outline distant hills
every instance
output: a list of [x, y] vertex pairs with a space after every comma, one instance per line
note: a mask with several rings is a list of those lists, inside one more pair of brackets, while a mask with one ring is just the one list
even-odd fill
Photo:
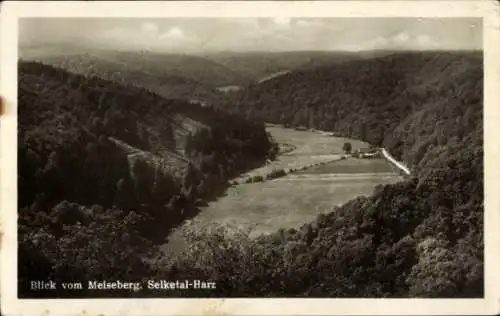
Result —
[[305, 69], [323, 65], [341, 63], [347, 61], [368, 58], [381, 55], [388, 54], [388, 52], [381, 51], [365, 52], [358, 52], [312, 51], [301, 51], [297, 52], [248, 52], [244, 53], [232, 52], [222, 52], [202, 55], [206, 58], [216, 62], [226, 67], [243, 74], [251, 78], [255, 81], [259, 81], [275, 73], [291, 71], [298, 69]]
[[193, 55], [166, 53], [157, 53], [146, 51], [118, 51], [99, 49], [67, 44], [47, 45], [33, 43], [20, 47], [20, 56], [23, 60], [36, 61], [62, 68], [72, 72], [89, 76], [95, 75], [105, 79], [146, 88], [168, 98], [194, 99], [215, 102], [223, 98], [226, 93], [245, 87], [254, 83], [267, 80], [272, 77], [292, 71], [325, 65], [341, 63], [347, 61], [368, 58], [385, 54], [389, 52], [366, 52], [358, 53], [336, 52], [256, 52], [248, 53], [226, 52]]
[[[415, 119], [422, 123], [430, 118], [444, 124], [452, 124], [452, 116], [467, 113], [468, 124], [475, 125], [479, 118], [478, 107], [482, 106], [482, 95], [475, 93], [480, 90], [482, 82], [482, 56], [480, 52], [402, 52], [374, 58], [361, 59], [297, 70], [265, 81], [259, 84], [252, 84], [243, 90], [233, 94], [225, 109], [254, 118], [294, 126], [303, 126], [338, 132], [345, 136], [363, 139], [375, 145], [386, 145], [392, 148], [396, 155], [401, 156], [414, 165], [421, 159], [413, 159], [408, 153], [415, 144], [417, 137], [410, 145], [407, 138], [403, 144], [401, 139], [408, 129], [415, 129]], [[438, 137], [438, 129], [441, 125], [433, 126], [425, 124], [434, 139]], [[419, 126], [419, 134], [424, 132], [423, 126]], [[445, 128], [450, 131], [454, 128], [450, 125]], [[453, 134], [460, 134], [457, 130]]]
[[171, 98], [196, 99], [213, 97], [216, 93], [216, 88], [220, 86], [237, 85], [245, 85], [251, 83], [251, 79], [231, 69], [207, 59], [196, 56], [173, 54], [161, 54], [149, 52], [128, 52], [105, 50], [87, 49], [80, 51], [73, 48], [58, 50], [54, 47], [49, 46], [44, 48], [36, 47], [21, 48], [21, 58], [25, 60], [32, 60], [59, 67], [75, 73], [91, 76], [95, 75], [107, 80], [111, 80], [121, 83], [130, 84], [149, 89], [165, 97]]

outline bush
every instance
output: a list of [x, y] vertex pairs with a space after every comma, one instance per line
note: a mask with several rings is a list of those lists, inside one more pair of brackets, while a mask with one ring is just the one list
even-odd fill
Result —
[[254, 175], [252, 182], [263, 182], [264, 180], [263, 176], [259, 175], [255, 176]]
[[272, 171], [265, 177], [269, 180], [281, 177], [286, 176], [287, 173], [286, 172], [284, 169], [276, 169]]

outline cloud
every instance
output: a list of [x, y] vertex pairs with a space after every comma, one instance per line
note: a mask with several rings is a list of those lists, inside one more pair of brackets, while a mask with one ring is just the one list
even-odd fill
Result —
[[127, 48], [156, 49], [160, 50], [164, 48], [173, 49], [181, 49], [193, 47], [197, 45], [198, 38], [194, 35], [187, 35], [182, 28], [172, 25], [165, 30], [165, 26], [163, 26], [163, 31], [157, 23], [146, 22], [136, 26], [130, 25], [127, 27], [116, 27], [105, 30], [98, 35], [94, 37], [94, 40], [106, 46], [115, 45], [122, 48]]
[[391, 42], [403, 44], [408, 42], [410, 39], [410, 35], [405, 32], [401, 32], [397, 34], [391, 39], [393, 41]]
[[443, 46], [431, 36], [427, 34], [411, 34], [407, 32], [398, 32], [397, 34], [390, 36], [379, 36], [373, 39], [352, 45], [345, 45], [344, 49], [355, 51], [385, 49], [414, 49], [418, 50], [435, 49]]
[[61, 19], [46, 18], [41, 24], [40, 19], [24, 19], [20, 26], [20, 43], [43, 42], [85, 42], [93, 46], [139, 49], [148, 49], [162, 51], [173, 49], [177, 51], [210, 50], [360, 50], [387, 49], [456, 49], [481, 48], [482, 38], [480, 19], [413, 19], [353, 19], [266, 17], [257, 18], [164, 18], [139, 20], [126, 18], [122, 19], [75, 18]]
[[315, 24], [316, 23], [305, 20], [300, 20], [296, 22], [296, 25], [300, 27], [310, 27], [310, 26]]
[[278, 18], [273, 18], [273, 21], [276, 27], [281, 28], [289, 28], [291, 23], [291, 19], [287, 17], [276, 17]]
[[102, 31], [99, 35], [98, 37], [109, 38], [109, 39], [124, 38], [126, 37], [128, 32], [123, 28], [121, 27], [116, 27], [108, 29]]
[[359, 43], [351, 44], [348, 43], [340, 46], [333, 47], [333, 49], [341, 49], [349, 51], [356, 51], [369, 50], [382, 48], [388, 46], [390, 42], [389, 38], [379, 36], [379, 37]]
[[373, 48], [377, 48], [384, 47], [390, 44], [390, 39], [382, 37], [377, 37], [377, 38], [369, 42], [366, 48], [370, 49]]
[[300, 19], [302, 20], [297, 20], [295, 23], [296, 26], [300, 28], [308, 28], [315, 29], [326, 28], [327, 26], [322, 22], [317, 20], [311, 19]]
[[164, 33], [159, 36], [160, 39], [180, 39], [185, 37], [183, 30], [177, 27], [173, 27], [168, 30], [168, 31]]
[[437, 47], [439, 43], [436, 42], [433, 38], [428, 35], [422, 34], [421, 34], [416, 37], [416, 41], [418, 45], [422, 48], [435, 48]]
[[158, 31], [158, 25], [154, 23], [148, 22], [146, 22], [142, 24], [141, 28], [143, 32], [148, 33], [157, 33]]
[[256, 30], [261, 28], [261, 26], [258, 20], [259, 19], [251, 18], [234, 18], [236, 19], [232, 19], [231, 22], [243, 28], [251, 30]]

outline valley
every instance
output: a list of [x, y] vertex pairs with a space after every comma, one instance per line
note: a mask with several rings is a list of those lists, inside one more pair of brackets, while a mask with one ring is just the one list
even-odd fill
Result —
[[[49, 56], [31, 57], [19, 63], [19, 257], [20, 269], [21, 279], [57, 277], [91, 278], [140, 279], [146, 277], [162, 279], [208, 279], [225, 285], [208, 295], [223, 297], [477, 297], [483, 295], [483, 158], [482, 55], [479, 51], [427, 52], [275, 52], [221, 53], [196, 56], [142, 52], [101, 52], [61, 54], [51, 50]], [[351, 151], [380, 148], [380, 158], [345, 158], [344, 143], [351, 143]], [[207, 293], [151, 292], [153, 297], [177, 296], [206, 297]], [[73, 244], [84, 245], [75, 253]]]
[[[372, 159], [340, 159], [343, 155], [342, 147], [345, 142], [351, 142], [353, 150], [370, 146], [362, 141], [324, 135], [319, 131], [300, 131], [275, 125], [268, 125], [266, 130], [277, 143], [291, 145], [294, 149], [281, 155], [264, 166], [247, 172], [236, 179], [236, 184], [229, 188], [223, 196], [210, 203], [194, 218], [175, 230], [169, 237], [169, 242], [162, 248], [168, 256], [179, 253], [186, 247], [187, 243], [183, 237], [185, 226], [195, 230], [201, 230], [215, 223], [238, 229], [251, 230], [251, 236], [256, 237], [263, 234], [270, 234], [281, 229], [299, 228], [303, 224], [313, 221], [319, 214], [329, 213], [335, 208], [359, 196], [370, 195], [376, 186], [394, 183], [403, 179], [384, 158]], [[294, 172], [279, 178], [255, 183], [245, 183], [246, 179], [261, 176], [265, 179], [270, 172], [283, 168], [287, 173]]]
[[[223, 197], [209, 203], [198, 216], [174, 231], [169, 242], [161, 248], [173, 260], [172, 267], [224, 282], [226, 288], [214, 297], [248, 297], [257, 294], [268, 297], [464, 297], [481, 297], [483, 290], [483, 251], [483, 205], [482, 53], [478, 51], [424, 51], [374, 55], [333, 62], [329, 59], [299, 66], [286, 75], [278, 76], [227, 95], [218, 108], [243, 115], [252, 120], [270, 122], [266, 129], [283, 151], [275, 160], [239, 176]], [[385, 159], [341, 159], [345, 141], [351, 142], [353, 151], [370, 145], [380, 149]], [[276, 62], [272, 73], [292, 68]], [[239, 55], [235, 60], [247, 60]]]

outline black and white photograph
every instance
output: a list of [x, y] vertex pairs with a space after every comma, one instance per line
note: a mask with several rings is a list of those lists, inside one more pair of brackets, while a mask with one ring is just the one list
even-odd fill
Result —
[[[486, 233], [485, 213], [498, 205], [497, 198], [485, 204], [486, 172], [499, 173], [485, 168], [485, 149], [495, 123], [485, 126], [486, 49], [486, 19], [478, 15], [413, 16], [408, 14], [335, 16], [333, 8], [317, 6], [318, 16], [311, 15], [312, 1], [302, 15], [288, 1], [290, 14], [266, 12], [264, 4], [253, 2], [253, 14], [219, 15], [217, 7], [206, 4], [206, 16], [157, 12], [143, 4], [122, 4], [133, 13], [87, 14], [100, 5], [89, 1], [79, 13], [68, 9], [68, 14], [19, 16], [10, 32], [15, 31], [17, 54], [6, 65], [7, 47], [2, 45], [2, 82], [7, 68], [17, 72], [15, 100], [9, 99], [2, 85], [2, 98], [13, 106], [16, 131], [8, 137], [18, 146], [10, 158], [16, 161], [9, 191], [4, 174], [1, 200], [11, 199], [14, 237], [12, 272], [17, 284], [9, 285], [18, 301], [84, 299], [90, 306], [93, 299], [223, 298], [244, 299], [429, 299], [484, 300], [483, 311], [493, 313], [491, 282], [499, 275], [487, 271], [484, 257], [498, 259], [486, 251], [486, 240], [494, 243], [499, 239]], [[2, 145], [2, 173], [8, 155]], [[232, 10], [238, 10], [237, 4], [222, 3]], [[257, 303], [247, 302], [246, 312]]]

